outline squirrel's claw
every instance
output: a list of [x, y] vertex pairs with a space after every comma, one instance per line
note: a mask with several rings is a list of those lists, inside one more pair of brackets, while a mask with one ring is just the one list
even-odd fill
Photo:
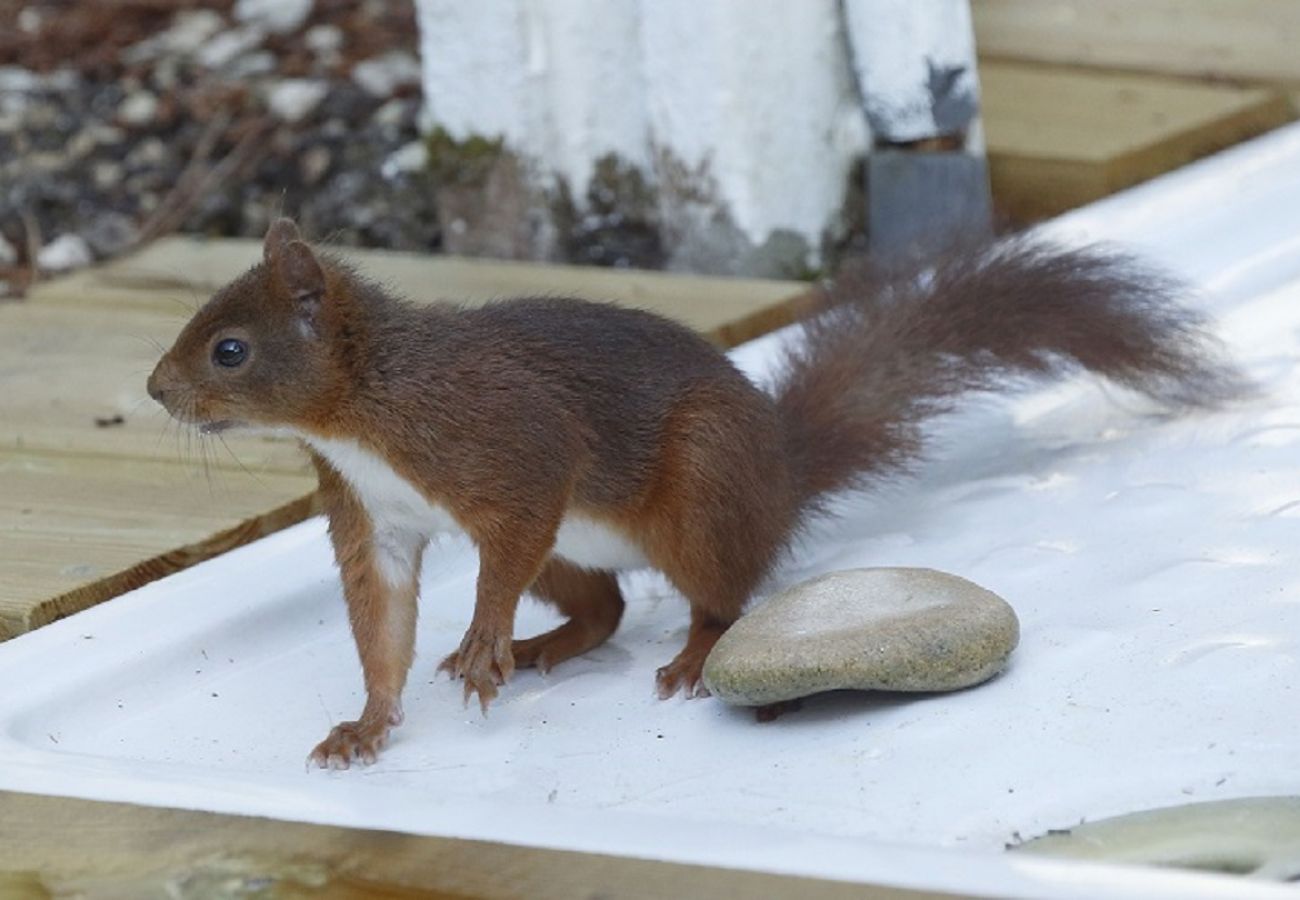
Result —
[[482, 712], [486, 716], [489, 704], [498, 696], [498, 687], [504, 685], [514, 670], [510, 636], [498, 636], [472, 625], [457, 651], [447, 656], [439, 666], [439, 671], [446, 671], [454, 679], [459, 678], [464, 680], [464, 702], [467, 707], [472, 695], [477, 694]]
[[376, 761], [379, 753], [387, 743], [391, 719], [384, 718], [377, 721], [363, 721], [344, 722], [335, 726], [325, 740], [316, 746], [308, 758], [308, 766], [334, 770], [348, 769], [353, 762], [369, 765]]

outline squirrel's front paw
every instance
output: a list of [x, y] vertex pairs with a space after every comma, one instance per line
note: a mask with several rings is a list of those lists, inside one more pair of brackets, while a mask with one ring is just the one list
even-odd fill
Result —
[[347, 769], [354, 761], [368, 765], [375, 762], [379, 752], [386, 745], [391, 724], [397, 723], [391, 718], [368, 722], [364, 720], [339, 723], [333, 728], [327, 738], [317, 745], [309, 756], [308, 765], [332, 769]]
[[439, 666], [439, 671], [447, 671], [452, 678], [462, 678], [465, 682], [464, 698], [467, 706], [471, 696], [477, 693], [482, 711], [486, 714], [489, 703], [498, 695], [497, 687], [504, 684], [514, 671], [514, 663], [511, 648], [512, 641], [509, 635], [502, 635], [471, 625], [457, 651], [449, 655]]

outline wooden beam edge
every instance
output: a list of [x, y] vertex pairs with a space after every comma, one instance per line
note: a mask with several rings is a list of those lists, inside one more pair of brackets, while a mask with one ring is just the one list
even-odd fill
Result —
[[317, 492], [312, 492], [201, 540], [139, 562], [127, 568], [37, 603], [22, 618], [0, 617], [0, 642], [84, 610], [117, 596], [303, 521], [321, 512]]
[[346, 898], [383, 897], [529, 898], [533, 900], [567, 900], [574, 897], [599, 897], [605, 900], [649, 900], [653, 898], [798, 897], [813, 900], [941, 900], [955, 895], [699, 865], [522, 846], [460, 838], [423, 836], [139, 805], [0, 792], [0, 888], [26, 888], [44, 896], [176, 896], [180, 887], [260, 885], [257, 896]]
[[814, 311], [818, 305], [816, 288], [809, 288], [781, 301], [757, 309], [746, 315], [705, 332], [706, 336], [725, 349], [730, 349], [792, 324]]
[[1170, 135], [1163, 140], [1115, 157], [1106, 164], [1108, 192], [1116, 192], [1267, 133], [1296, 120], [1296, 113], [1289, 98], [1281, 92], [1267, 92], [1258, 103], [1238, 110], [1230, 114]]

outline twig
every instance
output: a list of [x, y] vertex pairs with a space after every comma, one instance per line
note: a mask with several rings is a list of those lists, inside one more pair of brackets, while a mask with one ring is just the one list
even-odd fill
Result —
[[221, 114], [210, 120], [196, 143], [189, 160], [171, 189], [141, 226], [137, 244], [142, 244], [170, 230], [168, 224], [173, 218], [173, 208], [194, 203], [192, 199], [187, 201], [186, 197], [190, 190], [190, 182], [194, 180], [205, 165], [220, 139], [229, 127], [231, 119], [229, 115]]
[[19, 299], [23, 297], [40, 276], [38, 257], [43, 244], [43, 239], [38, 220], [28, 209], [22, 208], [18, 214], [24, 230], [24, 248], [26, 256], [26, 269], [13, 268], [19, 275], [12, 299]]
[[17, 302], [23, 299], [24, 293], [22, 286], [22, 280], [28, 275], [27, 271], [17, 266], [0, 266], [0, 280], [9, 282], [7, 287], [0, 295], [0, 304]]
[[[196, 148], [196, 152], [174, 189], [141, 229], [139, 243], [148, 241], [177, 229], [202, 199], [265, 152], [265, 137], [274, 124], [268, 116], [254, 121], [233, 148], [215, 164], [205, 167], [206, 160], [211, 153], [211, 146]], [[223, 124], [221, 131], [227, 130]]]

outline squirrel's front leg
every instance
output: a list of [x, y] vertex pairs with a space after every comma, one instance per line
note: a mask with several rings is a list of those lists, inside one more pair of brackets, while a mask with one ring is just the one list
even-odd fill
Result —
[[511, 648], [516, 610], [520, 596], [535, 579], [544, 565], [554, 543], [560, 517], [559, 511], [541, 521], [534, 519], [494, 520], [490, 526], [477, 528], [472, 534], [479, 546], [480, 562], [475, 609], [472, 620], [457, 651], [451, 654], [440, 664], [439, 669], [465, 681], [464, 697], [467, 705], [472, 694], [477, 694], [483, 713], [515, 668]]
[[367, 699], [359, 719], [339, 723], [311, 753], [308, 762], [323, 768], [348, 768], [352, 762], [373, 763], [386, 743], [391, 728], [402, 721], [400, 698], [414, 654], [419, 571], [425, 541], [416, 533], [376, 535], [374, 525], [350, 491], [336, 480], [322, 476], [322, 494], [330, 521], [330, 533], [340, 569], [351, 626], [363, 671]]

